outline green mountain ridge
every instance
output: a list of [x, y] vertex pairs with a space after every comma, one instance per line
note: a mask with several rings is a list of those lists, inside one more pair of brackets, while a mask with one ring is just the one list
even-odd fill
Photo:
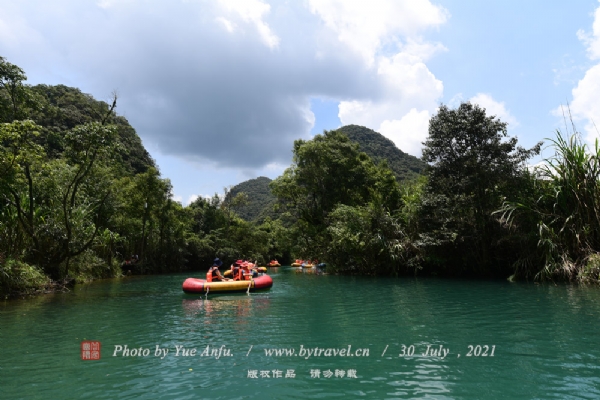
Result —
[[[63, 145], [63, 137], [66, 132], [78, 125], [94, 121], [100, 121], [106, 112], [108, 106], [107, 102], [96, 100], [90, 95], [84, 93], [79, 89], [62, 85], [47, 85], [41, 84], [30, 87], [40, 105], [39, 109], [32, 111], [31, 118], [44, 128], [40, 140], [50, 156], [54, 158], [60, 157], [64, 150]], [[110, 116], [108, 122], [116, 126], [122, 146], [118, 152], [123, 166], [129, 173], [136, 174], [145, 172], [150, 166], [156, 168], [155, 162], [143, 145], [140, 138], [125, 117], [115, 114]]]
[[415, 178], [423, 172], [427, 165], [425, 162], [414, 156], [408, 154], [397, 148], [395, 144], [389, 139], [377, 132], [366, 127], [355, 125], [346, 125], [336, 130], [345, 134], [351, 140], [359, 144], [361, 150], [371, 157], [376, 162], [386, 160], [390, 169], [393, 171], [398, 181]]
[[269, 184], [272, 180], [267, 177], [262, 176], [257, 178], [248, 180], [240, 183], [231, 188], [225, 199], [227, 201], [231, 200], [238, 194], [244, 191], [248, 196], [248, 204], [240, 207], [235, 210], [240, 217], [247, 221], [255, 221], [264, 219], [267, 215], [276, 220], [277, 215], [273, 208], [277, 200], [275, 196], [270, 191]]
[[[377, 132], [365, 127], [356, 125], [347, 125], [336, 130], [343, 133], [351, 140], [359, 144], [360, 150], [364, 152], [376, 162], [386, 160], [389, 168], [393, 171], [398, 181], [413, 179], [423, 172], [427, 164], [421, 160], [398, 149], [393, 142]], [[235, 212], [246, 221], [259, 221], [268, 216], [274, 219], [278, 218], [278, 213], [272, 209], [276, 202], [276, 198], [270, 191], [269, 184], [272, 180], [266, 177], [259, 177], [238, 184], [232, 187], [225, 200], [232, 200], [238, 193], [245, 192], [248, 196], [248, 204], [240, 207]]]

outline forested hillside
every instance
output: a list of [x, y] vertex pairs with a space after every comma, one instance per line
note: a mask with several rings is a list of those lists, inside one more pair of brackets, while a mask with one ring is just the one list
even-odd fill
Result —
[[[347, 125], [336, 130], [347, 136], [351, 141], [359, 144], [360, 151], [364, 152], [376, 162], [386, 160], [389, 167], [399, 181], [414, 178], [422, 174], [426, 166], [425, 162], [398, 149], [393, 142], [377, 132], [365, 127], [356, 125]], [[280, 214], [273, 210], [276, 200], [269, 187], [270, 179], [266, 177], [258, 177], [241, 183], [231, 188], [226, 197], [226, 201], [230, 201], [237, 195], [242, 192], [248, 195], [245, 204], [237, 205], [235, 210], [239, 216], [247, 221], [262, 221], [267, 216], [273, 219], [278, 219]]]
[[41, 85], [31, 86], [31, 91], [38, 104], [31, 112], [30, 118], [43, 128], [38, 140], [46, 149], [49, 156], [57, 159], [64, 150], [64, 132], [83, 124], [101, 120], [107, 115], [107, 122], [115, 126], [118, 134], [118, 138], [121, 145], [118, 149], [118, 156], [126, 170], [131, 173], [143, 173], [150, 167], [156, 167], [154, 162], [144, 147], [138, 135], [125, 118], [114, 113], [107, 114], [108, 103], [102, 101], [98, 101], [88, 94], [82, 93], [79, 89], [60, 85]]
[[[199, 198], [187, 207], [174, 200], [170, 181], [162, 177], [133, 127], [116, 112], [118, 103], [116, 95], [110, 102], [99, 101], [75, 88], [63, 86], [27, 85], [25, 71], [0, 56], [0, 295], [11, 295], [61, 289], [74, 283], [109, 277], [196, 269], [204, 272], [216, 256], [228, 263], [241, 258], [265, 262], [274, 258], [289, 260], [292, 244], [281, 222], [264, 218], [264, 222], [248, 222], [238, 216], [238, 206], [245, 204], [243, 195], [233, 202], [225, 201], [218, 196], [209, 199]], [[254, 193], [249, 206], [268, 211], [273, 200], [268, 188], [269, 178], [260, 178], [255, 181], [257, 188], [243, 188]]]
[[[161, 179], [155, 164], [136, 133], [125, 118], [116, 114], [117, 96], [109, 102], [99, 101], [75, 88], [44, 85], [31, 86], [26, 84], [26, 75], [22, 69], [0, 57], [0, 293], [18, 293], [41, 289], [50, 285], [62, 286], [97, 278], [119, 276], [123, 264], [133, 273], [179, 270], [185, 266], [186, 257], [184, 233], [188, 219], [181, 205], [171, 200], [171, 185], [168, 179]], [[134, 253], [136, 262], [131, 261]]]
[[384, 159], [399, 181], [414, 178], [423, 172], [427, 164], [418, 158], [408, 154], [397, 148], [393, 142], [381, 134], [363, 126], [353, 125], [347, 125], [336, 130], [345, 134], [351, 140], [358, 143], [360, 151], [364, 152], [377, 162]]
[[236, 212], [240, 217], [247, 221], [262, 221], [267, 215], [273, 219], [277, 218], [278, 214], [273, 209], [277, 199], [271, 192], [269, 185], [272, 180], [266, 177], [259, 177], [241, 183], [231, 188], [226, 197], [226, 202], [231, 200], [240, 193], [245, 193], [247, 196], [247, 200], [244, 204], [237, 207]]

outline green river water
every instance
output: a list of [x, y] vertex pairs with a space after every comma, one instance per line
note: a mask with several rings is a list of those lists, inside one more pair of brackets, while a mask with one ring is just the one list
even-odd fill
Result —
[[[275, 283], [270, 291], [252, 294], [195, 296], [185, 295], [180, 286], [188, 274], [133, 277], [78, 286], [71, 292], [0, 303], [0, 399], [325, 399], [334, 398], [403, 399], [600, 399], [600, 288], [563, 285], [410, 278], [395, 279], [320, 275], [284, 267], [269, 271]], [[100, 360], [82, 360], [82, 341], [100, 342]], [[273, 349], [285, 349], [294, 355], [275, 355]]]

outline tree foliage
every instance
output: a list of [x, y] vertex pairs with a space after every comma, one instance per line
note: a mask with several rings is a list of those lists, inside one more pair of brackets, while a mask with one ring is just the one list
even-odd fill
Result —
[[[142, 144], [140, 138], [125, 118], [109, 111], [112, 105], [105, 102], [96, 100], [91, 96], [83, 93], [78, 89], [60, 85], [53, 86], [47, 85], [37, 85], [30, 88], [40, 106], [30, 113], [30, 118], [42, 126], [42, 134], [39, 139], [39, 143], [45, 147], [50, 158], [60, 158], [65, 149], [65, 137], [66, 133], [78, 126], [96, 122], [112, 125], [117, 133], [119, 146], [115, 149], [119, 167], [123, 169], [123, 174], [132, 174], [145, 172], [149, 167], [156, 167], [154, 162]], [[116, 95], [111, 102], [115, 105]]]
[[328, 217], [339, 205], [353, 206], [362, 206], [377, 198], [382, 206], [388, 210], [397, 209], [400, 203], [400, 193], [394, 176], [385, 163], [377, 165], [365, 154], [358, 150], [358, 144], [351, 141], [344, 134], [334, 131], [327, 131], [309, 141], [297, 140], [294, 144], [294, 152], [293, 165], [285, 171], [283, 175], [271, 183], [272, 191], [297, 219], [295, 230], [301, 253], [304, 257], [323, 257], [327, 252], [328, 235], [327, 231]]
[[[103, 276], [113, 276], [119, 273], [119, 264], [130, 257], [123, 254], [139, 253], [149, 236], [154, 241], [148, 244], [153, 251], [151, 259], [162, 266], [176, 260], [178, 269], [185, 264], [183, 233], [186, 215], [181, 205], [175, 206], [170, 199], [170, 183], [160, 179], [138, 137], [125, 119], [115, 114], [116, 96], [110, 104], [98, 101], [74, 88], [40, 85], [32, 88], [24, 83], [26, 76], [22, 70], [0, 58], [0, 202], [0, 265], [7, 282], [14, 282], [14, 288], [23, 287], [16, 275], [37, 268], [56, 280], [88, 279]], [[140, 212], [148, 219], [149, 234], [139, 235], [136, 223], [130, 217], [139, 213], [123, 214], [131, 197], [124, 197], [127, 188], [142, 179], [136, 176], [149, 169], [154, 170], [154, 175], [142, 182], [134, 193], [157, 189], [146, 197], [153, 200], [158, 192], [160, 201], [149, 201], [154, 208]], [[27, 274], [32, 280], [38, 282], [36, 273]], [[2, 289], [10, 291], [10, 283]]]
[[60, 281], [82, 281], [130, 273], [155, 273], [188, 269], [205, 270], [217, 256], [227, 264], [241, 257], [263, 263], [275, 258], [284, 264], [295, 258], [316, 258], [327, 263], [329, 272], [376, 274], [420, 273], [461, 275], [466, 274], [593, 280], [600, 281], [600, 189], [600, 150], [590, 153], [577, 134], [565, 139], [560, 132], [551, 142], [556, 152], [537, 176], [524, 167], [529, 158], [539, 153], [541, 143], [526, 151], [507, 135], [507, 125], [478, 106], [465, 102], [455, 110], [443, 105], [432, 118], [422, 160], [403, 154], [392, 142], [367, 128], [352, 125], [294, 142], [292, 164], [277, 180], [261, 177], [230, 188], [210, 198], [198, 198], [186, 207], [173, 200], [171, 181], [162, 177], [128, 120], [116, 114], [116, 96], [107, 104], [68, 86], [27, 85], [24, 71], [0, 57], [0, 290], [28, 292]]
[[501, 258], [497, 252], [504, 229], [493, 214], [502, 204], [504, 198], [514, 198], [522, 184], [526, 171], [525, 162], [540, 151], [541, 142], [529, 151], [517, 146], [517, 139], [508, 137], [507, 124], [492, 116], [488, 116], [483, 108], [469, 103], [463, 103], [455, 110], [442, 105], [430, 122], [429, 135], [424, 144], [423, 159], [430, 164], [427, 174], [428, 178], [422, 212], [424, 222], [423, 243], [428, 247], [432, 260], [438, 260], [447, 268], [453, 268], [455, 273], [462, 270], [480, 273], [494, 271], [502, 266], [495, 262]]
[[27, 119], [30, 111], [40, 107], [35, 96], [29, 88], [23, 83], [27, 79], [24, 71], [19, 67], [10, 63], [4, 58], [0, 56], [0, 122], [11, 122], [17, 120]]
[[275, 205], [277, 201], [276, 196], [272, 194], [269, 184], [272, 180], [266, 177], [258, 177], [238, 184], [231, 188], [225, 197], [225, 202], [229, 202], [231, 197], [232, 198], [242, 192], [247, 194], [247, 204], [239, 206], [236, 212], [240, 217], [249, 222], [255, 222], [262, 223], [268, 217], [272, 219], [277, 219], [281, 216], [275, 209]]

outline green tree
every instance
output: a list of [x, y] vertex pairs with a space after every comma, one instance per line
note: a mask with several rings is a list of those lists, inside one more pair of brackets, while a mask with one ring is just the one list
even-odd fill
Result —
[[384, 162], [376, 166], [366, 154], [358, 151], [358, 144], [350, 141], [346, 135], [336, 131], [326, 131], [309, 141], [297, 140], [294, 144], [293, 165], [270, 185], [273, 192], [285, 206], [295, 214], [297, 221], [295, 229], [301, 248], [302, 257], [321, 257], [325, 254], [328, 241], [326, 232], [328, 215], [340, 204], [351, 206], [365, 205], [378, 196], [380, 205], [388, 210], [396, 210], [400, 204], [400, 192], [395, 177]]
[[402, 181], [412, 179], [422, 174], [427, 166], [425, 162], [418, 158], [405, 153], [395, 145], [392, 141], [381, 134], [363, 126], [351, 125], [346, 125], [337, 130], [346, 135], [350, 140], [358, 143], [360, 151], [364, 152], [368, 155], [375, 161], [382, 160], [386, 160], [390, 169], [394, 172], [398, 181]]
[[230, 195], [231, 191], [231, 187], [227, 188], [224, 188], [223, 201], [220, 202], [220, 206], [227, 218], [228, 222], [228, 227], [230, 227], [234, 217], [238, 215], [239, 210], [248, 204], [249, 200], [248, 195], [244, 192], [240, 192], [233, 196]]
[[[33, 252], [38, 260], [41, 256], [38, 226], [40, 214], [39, 205], [36, 201], [34, 182], [36, 178], [36, 171], [40, 169], [45, 156], [44, 149], [35, 143], [35, 139], [39, 134], [40, 127], [28, 120], [0, 124], [0, 193], [2, 197], [2, 216], [19, 223], [10, 225], [13, 230], [4, 234], [10, 237], [18, 237], [20, 229], [29, 239], [33, 245]], [[18, 254], [19, 250], [14, 248], [9, 253]], [[5, 224], [4, 229], [8, 228]]]
[[[171, 183], [161, 177], [135, 131], [124, 118], [115, 115], [116, 95], [110, 103], [98, 101], [76, 89], [60, 85], [56, 86], [39, 85], [32, 87], [24, 84], [26, 77], [23, 70], [0, 57], [0, 292], [28, 290], [48, 283], [48, 275], [57, 280], [74, 278], [79, 281], [118, 275], [123, 254], [142, 254], [146, 272], [176, 270], [184, 266], [188, 255], [187, 236], [191, 230], [193, 220], [187, 210], [171, 199]], [[215, 223], [210, 226], [216, 226], [217, 232], [222, 225]]]
[[363, 206], [355, 206], [339, 205], [329, 216], [329, 224], [327, 229], [330, 239], [327, 249], [327, 258], [333, 270], [338, 271], [366, 274], [398, 274], [401, 267], [411, 266], [410, 260], [415, 257], [411, 254], [412, 248], [400, 219], [393, 215], [376, 201]]
[[111, 126], [105, 126], [98, 123], [91, 123], [76, 127], [67, 134], [65, 140], [66, 145], [64, 157], [47, 163], [47, 172], [42, 173], [41, 177], [44, 187], [42, 197], [46, 199], [46, 204], [50, 211], [45, 221], [45, 238], [46, 242], [44, 268], [55, 279], [71, 276], [70, 265], [71, 259], [80, 255], [93, 247], [99, 233], [107, 226], [114, 209], [113, 200], [114, 194], [112, 182], [113, 173], [110, 161], [113, 157], [116, 146], [116, 130]]
[[32, 92], [23, 82], [27, 79], [23, 70], [19, 67], [6, 61], [4, 57], [0, 57], [0, 122], [11, 122], [15, 120], [23, 120], [28, 118], [30, 109], [37, 108], [38, 104]]
[[430, 164], [421, 215], [424, 221], [423, 243], [429, 248], [429, 259], [454, 267], [454, 273], [464, 270], [479, 273], [495, 272], [501, 267], [496, 261], [502, 258], [497, 254], [499, 240], [505, 233], [497, 218], [492, 215], [501, 205], [504, 198], [514, 198], [520, 187], [526, 170], [525, 162], [540, 151], [541, 142], [528, 151], [517, 146], [517, 139], [508, 137], [506, 124], [495, 117], [486, 115], [485, 109], [470, 103], [463, 103], [456, 109], [450, 109], [443, 104], [436, 115], [430, 120], [429, 135], [424, 144], [423, 159]]
[[[137, 254], [143, 267], [148, 270], [155, 268], [162, 268], [160, 262], [166, 255], [164, 246], [172, 240], [179, 241], [169, 235], [180, 228], [178, 221], [183, 211], [171, 201], [172, 186], [169, 180], [160, 178], [159, 171], [151, 166], [146, 172], [130, 177], [123, 178], [119, 185], [120, 189], [120, 211], [114, 228], [126, 238], [121, 253], [126, 255]], [[180, 259], [178, 263], [182, 264]]]
[[290, 250], [292, 246], [289, 230], [283, 226], [282, 220], [277, 219], [272, 221], [270, 217], [266, 217], [262, 224], [257, 227], [257, 230], [265, 233], [265, 239], [264, 243], [266, 250], [262, 253], [265, 257], [265, 263], [275, 258], [282, 262], [290, 262]]

